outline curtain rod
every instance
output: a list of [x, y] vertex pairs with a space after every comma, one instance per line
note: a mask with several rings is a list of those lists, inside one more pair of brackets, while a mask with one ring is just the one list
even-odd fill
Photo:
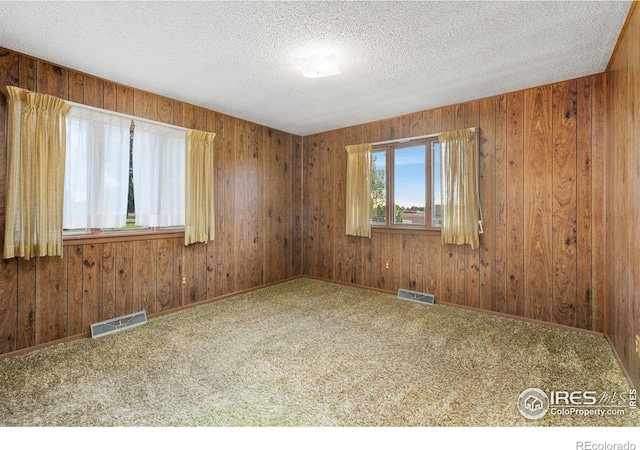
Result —
[[82, 104], [66, 100], [64, 100], [66, 103], [76, 107], [114, 115], [130, 119], [134, 121], [140, 121], [162, 126], [164, 126], [182, 131], [188, 131], [187, 128], [174, 125], [152, 120], [113, 111], [102, 108], [95, 107]]
[[[398, 139], [382, 141], [372, 143], [369, 145], [376, 146], [385, 144], [400, 143], [405, 143], [417, 140], [435, 137], [442, 133], [433, 133], [431, 134], [425, 135]], [[475, 132], [479, 131], [478, 127], [470, 127], [465, 129], [467, 130]]]

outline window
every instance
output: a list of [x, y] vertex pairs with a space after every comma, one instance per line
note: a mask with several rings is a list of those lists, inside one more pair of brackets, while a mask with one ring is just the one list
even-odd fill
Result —
[[389, 145], [373, 149], [371, 167], [371, 208], [372, 214], [371, 221], [372, 227], [379, 226], [424, 229], [439, 229], [441, 221], [440, 209], [440, 185], [439, 162], [440, 145], [436, 138], [404, 144]]
[[185, 222], [185, 131], [90, 109], [73, 107], [67, 117], [67, 138], [64, 195], [63, 229], [66, 234], [99, 234], [103, 232], [152, 230], [167, 228], [183, 227]]

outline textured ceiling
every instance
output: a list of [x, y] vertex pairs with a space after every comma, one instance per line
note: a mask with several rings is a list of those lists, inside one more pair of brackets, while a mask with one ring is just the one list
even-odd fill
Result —
[[[630, 6], [630, 1], [472, 2], [345, 2], [275, 1], [191, 2], [0, 2], [0, 45], [96, 76], [170, 97], [299, 135], [306, 135], [605, 71]], [[336, 53], [342, 74], [331, 78], [303, 79], [292, 58], [311, 51]]]

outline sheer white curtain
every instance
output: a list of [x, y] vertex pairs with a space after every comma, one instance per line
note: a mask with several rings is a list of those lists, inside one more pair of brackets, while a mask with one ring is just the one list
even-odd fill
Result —
[[126, 223], [127, 206], [130, 133], [131, 119], [98, 111], [73, 106], [67, 117], [67, 143], [64, 190], [63, 229], [108, 228], [124, 227]]
[[133, 145], [133, 160], [134, 194], [136, 214], [136, 225], [154, 227], [183, 226], [185, 222], [185, 143], [186, 131], [140, 121], [135, 121], [135, 127]]

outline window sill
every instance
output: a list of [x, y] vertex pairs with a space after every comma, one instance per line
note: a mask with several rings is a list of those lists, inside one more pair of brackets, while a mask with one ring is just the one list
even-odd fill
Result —
[[441, 236], [441, 229], [432, 229], [416, 227], [402, 226], [372, 226], [371, 228], [372, 234], [401, 234], [418, 235]]
[[63, 246], [79, 245], [105, 243], [163, 239], [180, 238], [184, 238], [184, 229], [178, 230], [151, 230], [129, 231], [116, 231], [112, 232], [104, 231], [98, 234], [84, 233], [86, 234], [69, 234], [63, 235]]

